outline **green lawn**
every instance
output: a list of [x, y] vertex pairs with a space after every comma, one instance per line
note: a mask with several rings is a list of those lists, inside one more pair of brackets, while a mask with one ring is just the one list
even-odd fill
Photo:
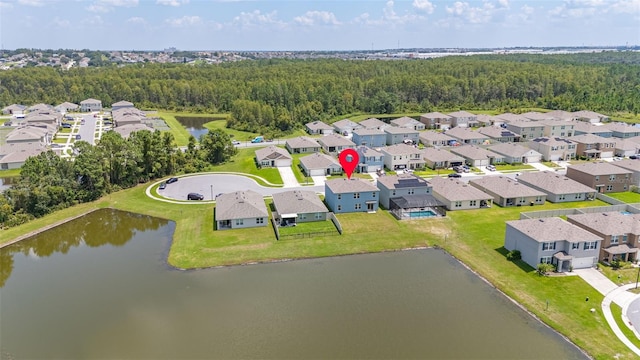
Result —
[[169, 127], [171, 132], [173, 135], [177, 146], [184, 146], [188, 145], [188, 140], [190, 136], [189, 132], [186, 129], [174, 116], [189, 116], [189, 113], [159, 111], [152, 117], [159, 117], [163, 119]]
[[[330, 220], [325, 221], [305, 222], [300, 222], [295, 226], [283, 227], [279, 227], [279, 232], [281, 236], [298, 235], [306, 235], [316, 233], [331, 233], [327, 235], [340, 235], [336, 228]], [[286, 236], [285, 239], [289, 239]]]
[[532, 166], [528, 164], [505, 164], [501, 165], [497, 165], [495, 166], [497, 171], [504, 171], [508, 172], [513, 171], [530, 170], [534, 170], [536, 169]]
[[313, 154], [305, 153], [303, 154], [291, 154], [292, 158], [293, 158], [292, 163], [292, 169], [295, 176], [299, 184], [304, 185], [313, 185], [313, 181], [310, 177], [306, 177], [303, 172], [299, 165], [300, 165], [300, 158]]
[[68, 140], [68, 138], [64, 137], [65, 138], [60, 137], [56, 137], [58, 138], [53, 139], [53, 143], [64, 144], [66, 144]]
[[553, 162], [549, 161], [543, 161], [540, 163], [548, 167], [553, 168], [561, 168], [560, 166]]
[[627, 203], [640, 203], [640, 193], [630, 192], [621, 192], [619, 193], [607, 193], [606, 195], [619, 200], [623, 201]]
[[624, 323], [622, 317], [622, 311], [621, 307], [614, 303], [611, 303], [610, 308], [613, 316], [618, 326], [624, 334], [635, 346], [640, 348], [640, 341], [632, 330], [628, 328], [627, 324]]
[[0, 177], [15, 177], [20, 175], [20, 170], [22, 169], [12, 169], [10, 170], [0, 170]]
[[263, 178], [272, 184], [282, 185], [283, 183], [278, 170], [275, 168], [265, 168], [259, 169], [256, 164], [255, 159], [255, 150], [260, 148], [240, 148], [235, 156], [229, 161], [223, 164], [209, 167], [209, 171], [214, 171], [239, 172], [255, 175]]

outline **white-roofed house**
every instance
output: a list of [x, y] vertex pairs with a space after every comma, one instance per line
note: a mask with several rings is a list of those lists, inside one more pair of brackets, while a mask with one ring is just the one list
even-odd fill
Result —
[[216, 197], [215, 217], [216, 227], [217, 230], [257, 227], [262, 227], [267, 226], [269, 218], [268, 212], [262, 195], [250, 190], [222, 194]]
[[80, 102], [80, 109], [82, 112], [86, 112], [101, 111], [102, 109], [102, 104], [101, 100], [93, 99], [94, 98], [90, 98]]

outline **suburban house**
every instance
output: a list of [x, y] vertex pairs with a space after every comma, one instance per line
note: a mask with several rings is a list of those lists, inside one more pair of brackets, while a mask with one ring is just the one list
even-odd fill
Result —
[[616, 211], [612, 212], [602, 212], [571, 215], [567, 215], [567, 221], [581, 228], [602, 238], [601, 246], [599, 246], [599, 258], [603, 261], [607, 262], [616, 260], [631, 261], [637, 260], [638, 247], [640, 232], [640, 214], [627, 214]]
[[574, 126], [575, 122], [568, 120], [549, 120], [545, 121], [541, 121], [544, 125], [544, 136], [553, 137], [570, 137], [574, 135]]
[[61, 122], [62, 117], [60, 113], [55, 113], [52, 111], [51, 113], [35, 112], [30, 112], [25, 116], [24, 120], [27, 124], [40, 123], [51, 124], [49, 125], [58, 126]]
[[516, 121], [514, 122], [510, 122], [505, 125], [507, 129], [519, 135], [523, 141], [531, 139], [538, 138], [545, 136], [544, 133], [545, 127], [544, 123], [537, 121]]
[[286, 149], [292, 154], [311, 153], [320, 152], [321, 148], [320, 144], [314, 139], [306, 136], [299, 136], [299, 137], [288, 139], [286, 140], [285, 145]]
[[356, 178], [349, 179], [343, 178], [338, 179], [333, 179], [325, 181], [325, 201], [330, 209], [335, 213], [368, 212], [374, 212], [378, 210], [379, 194], [379, 189], [368, 181]]
[[517, 134], [505, 128], [497, 126], [485, 126], [487, 127], [482, 127], [477, 131], [481, 134], [489, 138], [494, 141], [505, 143], [511, 143], [520, 141], [520, 135]]
[[617, 139], [613, 138], [605, 138], [591, 134], [584, 134], [582, 135], [574, 136], [570, 139], [576, 143], [576, 156], [583, 156], [589, 159], [611, 158], [614, 156]]
[[222, 194], [216, 197], [215, 215], [216, 229], [219, 230], [258, 227], [264, 227], [268, 225], [269, 219], [268, 211], [263, 198], [259, 193], [249, 190]]
[[333, 126], [331, 126], [321, 121], [315, 121], [305, 124], [306, 132], [312, 135], [326, 135], [334, 133], [334, 129]]
[[80, 107], [76, 104], [68, 102], [64, 102], [53, 108], [59, 113], [64, 114], [71, 112], [78, 111]]
[[145, 124], [139, 123], [136, 123], [132, 124], [128, 124], [114, 128], [113, 131], [114, 131], [120, 134], [125, 139], [130, 137], [132, 133], [139, 131], [148, 131], [152, 132], [155, 131], [153, 128]]
[[600, 136], [605, 138], [609, 138], [613, 136], [611, 130], [601, 124], [595, 124], [588, 122], [574, 121], [574, 136], [586, 134], [592, 134]]
[[49, 113], [52, 111], [56, 111], [53, 106], [49, 104], [39, 103], [29, 107], [28, 110], [29, 113], [38, 113], [40, 112], [45, 113]]
[[478, 122], [477, 121], [477, 115], [464, 111], [457, 111], [448, 114], [451, 118], [451, 123], [452, 127], [472, 127], [477, 126]]
[[144, 117], [130, 113], [125, 114], [117, 112], [113, 114], [113, 119], [117, 127], [121, 127], [123, 126], [137, 124], [141, 124]]
[[359, 157], [359, 163], [357, 171], [363, 173], [374, 172], [384, 169], [384, 155], [382, 152], [363, 146], [359, 146], [357, 150]]
[[390, 124], [398, 127], [412, 129], [417, 131], [421, 131], [425, 130], [425, 124], [412, 118], [405, 116], [390, 121]]
[[354, 130], [352, 140], [356, 145], [361, 146], [366, 146], [376, 148], [382, 147], [386, 145], [386, 134], [384, 131], [374, 128], [362, 128]]
[[134, 106], [134, 104], [128, 101], [122, 100], [112, 104], [112, 108], [111, 106], [112, 111], [121, 110], [119, 109], [133, 108]]
[[338, 174], [342, 174], [342, 167], [337, 160], [337, 159], [329, 155], [318, 152], [310, 155], [306, 156], [300, 158], [300, 166], [303, 172], [307, 176], [317, 176]]
[[396, 127], [394, 126], [390, 126], [383, 129], [386, 134], [386, 144], [391, 145], [403, 143], [409, 143], [414, 144], [418, 144], [419, 138], [419, 132], [415, 130], [411, 129]]
[[576, 157], [576, 143], [566, 138], [554, 137], [541, 137], [530, 140], [526, 143], [530, 148], [542, 154], [542, 159], [545, 161], [561, 161], [573, 159]]
[[361, 126], [367, 129], [373, 129], [382, 130], [387, 127], [391, 125], [380, 120], [376, 118], [370, 118], [365, 120], [364, 120], [359, 123]]
[[595, 123], [600, 123], [607, 122], [611, 119], [608, 116], [598, 113], [591, 111], [582, 110], [580, 111], [576, 111], [572, 113], [574, 119], [582, 122]]
[[312, 191], [293, 190], [273, 194], [273, 203], [275, 210], [274, 216], [280, 226], [284, 226], [307, 222], [324, 221], [327, 219], [328, 209], [320, 199], [316, 193]]
[[539, 171], [537, 172], [524, 172], [518, 177], [518, 181], [526, 185], [543, 192], [547, 195], [547, 200], [554, 203], [565, 202], [591, 200], [595, 198], [596, 190], [589, 187], [567, 177], [553, 172], [545, 171]]
[[269, 147], [262, 148], [255, 151], [256, 161], [259, 167], [290, 167], [292, 163], [292, 158], [290, 154], [284, 149], [274, 146], [267, 146]]
[[501, 143], [490, 147], [487, 149], [503, 156], [503, 161], [510, 164], [525, 163], [537, 163], [541, 161], [542, 154], [528, 147], [523, 146], [517, 143]]
[[421, 150], [413, 146], [405, 144], [398, 144], [390, 146], [381, 149], [384, 156], [384, 166], [390, 170], [413, 169], [425, 168], [425, 160], [423, 159]]
[[546, 116], [551, 117], [552, 120], [571, 120], [575, 117], [572, 113], [562, 110], [556, 110], [545, 113]]
[[533, 112], [528, 112], [521, 114], [521, 116], [529, 120], [534, 121], [542, 121], [553, 120], [556, 118], [552, 115], [554, 114], [548, 115], [550, 113], [544, 113], [532, 111]]
[[640, 186], [640, 162], [636, 159], [625, 159], [611, 163], [614, 165], [621, 168], [632, 172], [632, 184], [636, 186]]
[[616, 139], [615, 151], [614, 155], [618, 157], [626, 157], [634, 155], [640, 153], [640, 144], [634, 140], [632, 140], [636, 138], [631, 138], [627, 139]]
[[354, 149], [357, 145], [351, 141], [343, 136], [336, 134], [332, 134], [321, 137], [317, 140], [320, 145], [325, 152], [330, 153], [336, 155], [345, 149], [350, 148]]
[[498, 164], [504, 162], [503, 156], [494, 152], [485, 149], [474, 145], [466, 145], [464, 146], [455, 147], [450, 149], [451, 152], [460, 156], [464, 158], [466, 163], [470, 166], [475, 167], [486, 166], [492, 164]]
[[466, 183], [453, 178], [444, 178], [437, 176], [429, 180], [432, 186], [432, 191], [435, 198], [444, 204], [447, 210], [456, 210], [477, 209], [486, 207], [490, 207], [492, 199], [490, 195]]
[[449, 151], [443, 149], [435, 148], [423, 148], [422, 151], [422, 155], [427, 167], [435, 170], [440, 169], [450, 168], [450, 167], [463, 165], [465, 162], [464, 158]]
[[438, 112], [430, 112], [432, 113], [421, 114], [419, 121], [425, 124], [425, 128], [434, 129], [445, 130], [451, 128], [452, 118], [451, 116]]
[[602, 240], [599, 236], [557, 217], [532, 219], [507, 221], [504, 246], [508, 251], [519, 250], [523, 261], [535, 268], [541, 263], [553, 264], [558, 272], [570, 271], [574, 269], [591, 268], [598, 263], [600, 247]]
[[493, 197], [493, 202], [502, 207], [523, 206], [544, 205], [546, 200], [546, 194], [508, 177], [498, 176], [491, 176], [470, 180], [469, 184], [479, 189]]
[[82, 112], [86, 112], [101, 111], [102, 109], [102, 104], [101, 100], [99, 100], [90, 98], [80, 102], [80, 109]]
[[23, 115], [25, 112], [27, 108], [26, 106], [18, 104], [14, 104], [7, 106], [2, 109], [2, 113], [5, 115]]
[[521, 121], [525, 121], [529, 120], [529, 119], [521, 115], [510, 113], [505, 113], [494, 116], [494, 118], [499, 119], [504, 123], [516, 122]]
[[464, 144], [479, 145], [489, 141], [489, 137], [484, 135], [481, 133], [465, 127], [455, 127], [445, 131], [445, 135], [455, 138], [459, 143]]
[[618, 122], [611, 122], [613, 123], [608, 123], [602, 126], [611, 131], [613, 137], [618, 138], [629, 138], [637, 136], [640, 136], [640, 128], [624, 123]]
[[435, 131], [423, 131], [425, 132], [420, 132], [419, 137], [419, 141], [423, 144], [428, 147], [433, 147], [452, 146], [457, 143], [456, 139], [443, 133]]
[[362, 126], [348, 119], [343, 119], [332, 124], [335, 131], [339, 134], [344, 135], [348, 135], [352, 133], [355, 129], [362, 128]]
[[22, 144], [26, 146], [33, 145], [34, 147], [50, 145], [57, 129], [54, 125], [40, 124], [28, 124], [16, 128], [7, 133], [5, 140], [6, 144]]
[[568, 166], [566, 174], [567, 177], [596, 190], [598, 193], [620, 192], [627, 191], [633, 183], [633, 172], [631, 171], [606, 162], [590, 162]]
[[387, 209], [399, 219], [413, 219], [418, 218], [431, 217], [439, 215], [444, 216], [446, 212], [444, 205], [433, 196], [431, 190], [431, 186], [427, 180], [413, 174], [402, 174], [395, 176], [383, 176], [378, 178], [377, 186], [380, 190], [380, 205]]
[[10, 143], [0, 146], [0, 170], [19, 169], [23, 165], [29, 157], [36, 156], [43, 152], [47, 151], [47, 148], [41, 144]]
[[505, 122], [503, 119], [488, 115], [484, 114], [478, 114], [477, 116], [477, 120], [480, 127], [485, 127], [490, 126], [501, 127]]

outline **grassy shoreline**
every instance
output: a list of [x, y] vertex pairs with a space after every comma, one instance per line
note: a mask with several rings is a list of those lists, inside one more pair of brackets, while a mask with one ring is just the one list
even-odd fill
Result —
[[[518, 218], [520, 209], [493, 207], [489, 209], [449, 212], [448, 218], [399, 222], [384, 210], [374, 214], [340, 214], [339, 218], [345, 231], [344, 235], [276, 241], [271, 227], [213, 232], [213, 204], [171, 204], [149, 199], [145, 193], [148, 184], [109, 195], [93, 203], [83, 204], [57, 212], [24, 225], [0, 232], [0, 244], [6, 243], [17, 237], [37, 230], [48, 225], [101, 208], [111, 208], [139, 213], [175, 221], [176, 227], [167, 261], [172, 266], [182, 269], [192, 269], [287, 260], [389, 251], [437, 246], [448, 252], [466, 266], [541, 320], [597, 359], [609, 359], [618, 354], [621, 359], [634, 358], [633, 354], [614, 336], [601, 313], [590, 313], [589, 308], [602, 301], [603, 297], [577, 276], [553, 277], [539, 277], [529, 266], [507, 262], [501, 249], [504, 235], [504, 221]], [[602, 205], [594, 201], [563, 204], [545, 204], [545, 209]], [[585, 295], [593, 300], [589, 305], [584, 302]], [[550, 304], [549, 309], [545, 307], [547, 299]]]

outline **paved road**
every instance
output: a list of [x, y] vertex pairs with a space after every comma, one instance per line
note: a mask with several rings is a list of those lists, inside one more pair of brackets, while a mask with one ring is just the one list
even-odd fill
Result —
[[179, 200], [186, 200], [188, 193], [195, 192], [203, 195], [205, 200], [209, 201], [215, 198], [216, 194], [247, 190], [255, 191], [265, 196], [270, 196], [276, 193], [299, 189], [301, 190], [314, 191], [318, 193], [324, 193], [324, 186], [306, 186], [282, 188], [274, 188], [261, 186], [252, 179], [244, 176], [225, 174], [202, 174], [204, 175], [187, 176], [179, 178], [179, 181], [168, 185], [165, 190], [159, 190], [160, 194], [167, 198]]
[[95, 145], [94, 135], [96, 127], [96, 118], [94, 118], [93, 114], [86, 114], [81, 116], [85, 123], [79, 125], [78, 135], [82, 136], [80, 140], [85, 141], [93, 145]]

